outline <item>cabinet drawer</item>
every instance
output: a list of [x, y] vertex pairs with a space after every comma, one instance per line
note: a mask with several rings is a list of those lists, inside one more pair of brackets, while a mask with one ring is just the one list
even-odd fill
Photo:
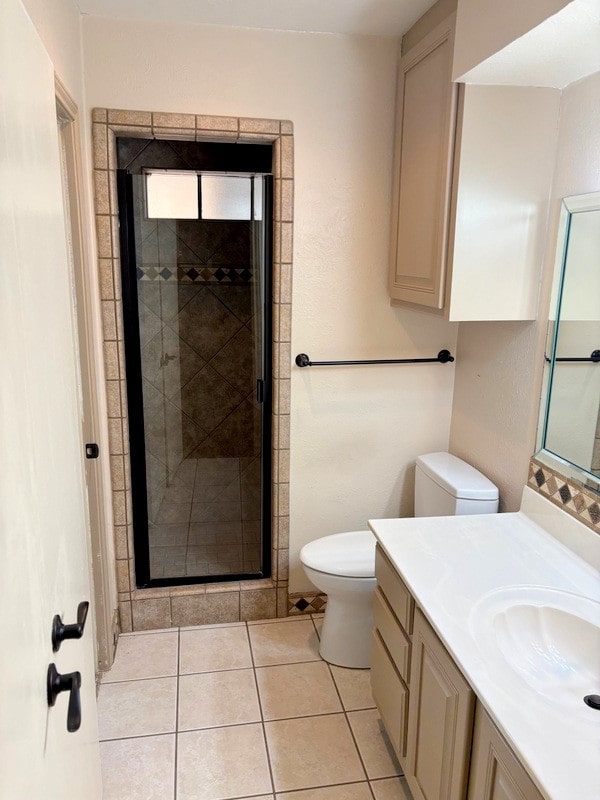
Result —
[[408, 590], [397, 573], [377, 544], [375, 571], [378, 585], [396, 616], [407, 634], [412, 634], [414, 613], [414, 601]]
[[372, 637], [372, 653], [371, 682], [373, 696], [391, 742], [398, 756], [404, 758], [406, 750], [406, 737], [408, 714], [408, 690], [396, 670], [386, 650], [378, 633], [374, 631]]
[[375, 592], [374, 607], [374, 624], [380, 635], [397, 669], [404, 681], [408, 683], [410, 663], [410, 643], [379, 587]]

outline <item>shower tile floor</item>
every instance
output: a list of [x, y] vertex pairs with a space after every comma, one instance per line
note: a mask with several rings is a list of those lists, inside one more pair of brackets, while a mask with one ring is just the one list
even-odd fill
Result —
[[260, 464], [258, 459], [220, 458], [190, 459], [180, 465], [169, 485], [152, 493], [157, 508], [149, 525], [150, 569], [152, 578], [164, 578], [219, 575], [259, 572], [261, 563], [260, 546], [261, 537], [260, 520]]
[[370, 692], [369, 670], [351, 670], [328, 665], [318, 655], [318, 635], [322, 623], [321, 614], [266, 621], [176, 629], [121, 635], [113, 668], [103, 676], [98, 701], [104, 800], [327, 800], [412, 800], [384, 731]]

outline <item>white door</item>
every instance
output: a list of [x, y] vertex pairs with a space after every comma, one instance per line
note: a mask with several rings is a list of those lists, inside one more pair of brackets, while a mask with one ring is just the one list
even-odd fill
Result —
[[[64, 641], [56, 654], [51, 649], [51, 626], [55, 613], [72, 624], [80, 601], [91, 600], [80, 416], [80, 401], [72, 286], [67, 256], [52, 65], [19, 0], [1, 0], [0, 5], [0, 381], [0, 582], [2, 603], [0, 619], [0, 673], [3, 685], [0, 700], [0, 800], [97, 800], [101, 797], [91, 617], [81, 639]], [[46, 703], [46, 674], [51, 661], [61, 673], [81, 672], [81, 727], [75, 732], [67, 732], [68, 692], [59, 695], [52, 709]]]

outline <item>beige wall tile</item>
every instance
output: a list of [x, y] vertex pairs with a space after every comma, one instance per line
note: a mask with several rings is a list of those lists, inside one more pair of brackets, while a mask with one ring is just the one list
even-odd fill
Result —
[[104, 341], [103, 347], [104, 351], [105, 374], [107, 380], [119, 380], [119, 365], [117, 344], [116, 341]]
[[272, 321], [273, 341], [278, 342], [280, 339], [280, 335], [279, 331], [280, 327], [280, 308], [279, 304], [274, 304], [272, 310]]
[[240, 582], [231, 582], [221, 582], [209, 583], [205, 584], [205, 588], [206, 594], [216, 594], [226, 592], [240, 592]]
[[191, 114], [165, 113], [158, 113], [156, 112], [152, 114], [152, 122], [154, 127], [188, 129], [195, 130], [196, 124], [195, 119], [195, 115]]
[[280, 128], [281, 134], [293, 134], [293, 122], [286, 120], [282, 120], [280, 123]]
[[120, 601], [118, 606], [119, 612], [120, 629], [122, 633], [132, 632], [132, 626], [131, 603], [128, 601]]
[[278, 548], [284, 549], [289, 547], [289, 517], [277, 517], [278, 535]]
[[280, 220], [289, 222], [293, 220], [293, 181], [284, 178], [281, 182], [281, 213]]
[[108, 417], [121, 417], [121, 401], [119, 383], [118, 381], [106, 381], [107, 401]]
[[283, 618], [288, 616], [288, 593], [287, 588], [280, 588], [278, 587], [276, 591], [277, 593], [277, 618]]
[[119, 258], [119, 221], [117, 215], [112, 215], [110, 218], [111, 232], [112, 246], [112, 250], [113, 258]]
[[289, 550], [283, 548], [278, 550], [278, 580], [281, 581], [288, 580], [289, 574]]
[[278, 382], [278, 399], [279, 397], [278, 410], [278, 414], [289, 414], [290, 412], [291, 381], [289, 380], [280, 379]]
[[114, 455], [119, 454], [123, 454], [123, 447], [122, 424], [120, 418], [112, 418], [108, 420], [109, 448], [110, 453]]
[[102, 310], [103, 332], [105, 341], [113, 340], [116, 341], [117, 337], [117, 331], [115, 309], [115, 302], [106, 300], [101, 303]]
[[109, 189], [110, 213], [114, 215], [118, 214], [118, 196], [116, 175], [116, 171], [112, 169], [108, 171]]
[[122, 284], [120, 262], [120, 258], [116, 257], [113, 260], [113, 276], [114, 292], [114, 296], [116, 300], [120, 300], [122, 296]]
[[125, 525], [114, 525], [114, 532], [115, 554], [116, 558], [120, 560], [129, 558], [127, 535], [127, 529]]
[[[152, 138], [152, 130], [151, 126], [141, 126], [109, 123], [110, 129], [116, 136], [127, 136], [133, 138]], [[109, 161], [109, 167], [110, 165], [110, 159]]]
[[110, 214], [109, 188], [108, 173], [106, 170], [94, 170], [94, 194], [95, 212], [98, 214]]
[[293, 137], [291, 136], [285, 135], [280, 137], [281, 149], [281, 177], [284, 179], [288, 179], [293, 178], [293, 160], [294, 156], [293, 149]]
[[[293, 228], [293, 223], [289, 222], [281, 222], [281, 251], [280, 255], [281, 263], [292, 263]], [[291, 276], [291, 269], [290, 274]]]
[[136, 631], [167, 628], [171, 626], [171, 611], [169, 598], [155, 598], [157, 599], [137, 600], [132, 600], [133, 629]]
[[92, 111], [92, 122], [107, 122], [107, 109], [103, 108], [93, 108]]
[[279, 340], [282, 342], [289, 342], [291, 339], [291, 304], [279, 304]]
[[289, 449], [290, 441], [290, 415], [281, 415], [279, 418], [279, 445], [280, 449]]
[[196, 115], [196, 125], [197, 129], [211, 131], [238, 131], [238, 119], [234, 117], [214, 116], [204, 115]]
[[96, 216], [96, 229], [98, 252], [99, 258], [112, 258], [111, 219], [109, 216], [103, 215], [105, 216]]
[[240, 596], [240, 616], [242, 620], [271, 619], [276, 616], [276, 590], [274, 588], [243, 591]]
[[289, 475], [290, 465], [289, 450], [279, 450], [278, 470], [278, 474], [277, 479], [279, 483], [289, 483]]
[[117, 491], [123, 490], [126, 488], [125, 483], [125, 477], [123, 457], [120, 455], [110, 455], [110, 462], [112, 485], [112, 490]]
[[129, 569], [128, 560], [124, 559], [118, 559], [116, 562], [116, 567], [117, 589], [120, 592], [130, 592], [129, 575]]
[[126, 497], [124, 491], [112, 492], [113, 521], [115, 526], [123, 526], [127, 524], [126, 507]]
[[123, 125], [146, 126], [150, 126], [152, 123], [152, 116], [151, 112], [123, 110], [112, 110], [108, 110], [108, 122]]
[[223, 142], [238, 141], [238, 135], [237, 131], [204, 131], [196, 130], [196, 141], [217, 142]]
[[200, 625], [217, 622], [231, 622], [239, 620], [239, 591], [230, 593], [208, 594], [193, 596], [173, 596], [171, 600], [172, 604], [172, 622], [174, 626], [181, 626]]
[[292, 273], [291, 266], [288, 264], [282, 263], [279, 271], [280, 277], [280, 289], [279, 293], [280, 297], [280, 303], [291, 303], [292, 279]]
[[99, 259], [99, 273], [100, 295], [101, 299], [104, 300], [114, 299], [113, 271], [112, 260], [108, 258]]
[[108, 170], [116, 170], [118, 166], [117, 161], [116, 140], [116, 136], [114, 132], [108, 126], [107, 131], [107, 138], [108, 160]]
[[242, 591], [252, 591], [258, 589], [271, 589], [275, 588], [274, 582], [268, 578], [264, 578], [266, 579], [248, 580], [240, 582], [240, 587]]
[[185, 141], [195, 141], [195, 128], [177, 128], [159, 127], [153, 126], [153, 136], [158, 139], [169, 139]]
[[93, 156], [93, 166], [97, 169], [108, 169], [108, 146], [107, 127], [105, 124], [93, 123], [92, 128]]
[[279, 134], [279, 121], [275, 120], [255, 118], [240, 118], [239, 123], [239, 128], [240, 132], [275, 134]]

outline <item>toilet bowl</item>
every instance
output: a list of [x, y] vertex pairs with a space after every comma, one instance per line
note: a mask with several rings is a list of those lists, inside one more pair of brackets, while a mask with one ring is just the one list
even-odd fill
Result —
[[330, 663], [344, 667], [365, 668], [370, 665], [370, 635], [373, 622], [372, 599], [376, 587], [375, 570], [375, 536], [369, 531], [355, 531], [329, 535], [309, 543], [302, 548], [300, 557], [305, 573], [314, 585], [328, 597], [323, 627], [321, 634], [320, 655]]
[[[320, 643], [320, 654], [324, 660], [339, 666], [355, 668], [369, 668], [370, 660], [373, 598], [377, 582], [375, 576], [375, 537], [371, 532], [363, 530], [329, 535], [315, 540], [305, 545], [300, 552], [300, 561], [309, 580], [321, 591], [327, 594], [327, 603]], [[498, 489], [493, 483], [472, 466], [446, 452], [428, 454], [417, 458], [415, 477], [415, 517], [424, 517], [496, 513], [498, 509]]]

